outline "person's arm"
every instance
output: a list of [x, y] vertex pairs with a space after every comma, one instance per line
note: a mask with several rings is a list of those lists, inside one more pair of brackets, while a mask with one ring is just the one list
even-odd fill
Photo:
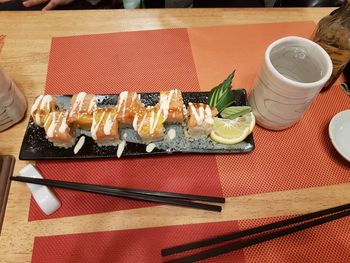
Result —
[[66, 5], [71, 3], [75, 1], [76, 0], [25, 0], [23, 3], [24, 6], [26, 7], [30, 7], [45, 3], [49, 2], [48, 3], [42, 10], [44, 11], [49, 10], [51, 10], [57, 7], [57, 6]]

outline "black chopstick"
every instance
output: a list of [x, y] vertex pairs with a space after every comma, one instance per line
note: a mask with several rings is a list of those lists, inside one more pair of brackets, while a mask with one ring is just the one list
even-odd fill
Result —
[[196, 201], [208, 202], [217, 203], [225, 203], [225, 198], [220, 197], [206, 196], [199, 195], [185, 194], [176, 193], [170, 192], [156, 191], [140, 189], [123, 188], [119, 187], [103, 186], [101, 186], [107, 189], [116, 190], [126, 191], [132, 193], [142, 194], [147, 195], [165, 197], [169, 198], [182, 199]]
[[[135, 189], [118, 187], [102, 185], [87, 184], [57, 180], [41, 179], [46, 181], [44, 182], [57, 183], [59, 184], [64, 183], [65, 185], [78, 186], [85, 186], [85, 185], [93, 187], [100, 190], [105, 190], [107, 189], [111, 191], [116, 192], [124, 191], [129, 193], [133, 193], [164, 197], [189, 200], [196, 201], [210, 202], [217, 203], [225, 203], [225, 198], [220, 197], [206, 196], [198, 195], [184, 194], [169, 192], [156, 191], [140, 189]], [[17, 176], [10, 179], [24, 182], [26, 177]]]
[[287, 228], [250, 239], [235, 243], [212, 249], [199, 253], [174, 260], [166, 261], [168, 263], [183, 263], [194, 262], [214, 257], [237, 250], [267, 241], [277, 238], [295, 233], [316, 226], [345, 217], [350, 215], [350, 210], [346, 210], [341, 212], [327, 216], [311, 221], [301, 224]]
[[202, 240], [168, 248], [162, 249], [161, 254], [164, 256], [166, 256], [190, 250], [207, 246], [209, 246], [228, 241], [264, 232], [278, 228], [298, 223], [309, 220], [326, 215], [350, 209], [350, 204], [343, 205], [302, 215], [287, 219], [264, 225], [260, 226], [237, 232], [233, 232], [222, 235], [215, 237]]
[[[223, 203], [225, 198], [193, 195], [175, 193], [154, 191], [137, 189], [121, 188], [109, 186], [96, 185], [92, 184], [87, 184], [55, 180], [33, 178], [18, 176], [9, 178], [12, 179], [10, 180], [43, 185], [53, 187], [79, 191], [93, 193], [115, 196], [146, 201], [188, 207], [211, 211], [220, 212], [222, 210], [221, 206], [200, 203], [192, 202], [193, 201], [218, 202]], [[155, 192], [155, 195], [151, 194]], [[179, 200], [184, 199], [186, 200]]]

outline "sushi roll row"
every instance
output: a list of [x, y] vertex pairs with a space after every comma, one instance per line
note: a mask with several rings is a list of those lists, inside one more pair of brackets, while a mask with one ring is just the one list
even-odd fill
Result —
[[188, 108], [185, 107], [181, 91], [177, 89], [166, 91], [161, 91], [159, 101], [156, 105], [144, 107], [140, 99], [140, 95], [135, 92], [124, 91], [119, 94], [116, 107], [101, 108], [97, 107], [96, 95], [83, 92], [73, 95], [68, 109], [59, 109], [56, 97], [49, 95], [40, 95], [36, 100], [31, 109], [31, 115], [34, 123], [39, 126], [45, 128], [46, 138], [56, 146], [67, 148], [72, 147], [76, 141], [78, 128], [91, 132], [91, 136], [99, 146], [110, 145], [116, 145], [120, 142], [119, 129], [123, 127], [132, 127], [138, 134], [141, 140], [146, 143], [163, 140], [165, 136], [165, 124], [180, 124], [184, 126], [186, 136], [197, 138], [198, 137], [207, 137], [210, 133], [214, 122], [213, 119], [218, 113], [216, 109], [206, 104], [200, 103], [189, 103]]

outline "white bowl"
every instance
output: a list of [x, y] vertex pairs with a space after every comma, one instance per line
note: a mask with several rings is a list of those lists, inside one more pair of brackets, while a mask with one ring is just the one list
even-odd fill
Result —
[[339, 153], [341, 155], [348, 161], [350, 162], [350, 110], [346, 110], [341, 112], [340, 112], [335, 115], [330, 122], [329, 127], [329, 135], [332, 142], [335, 148]]

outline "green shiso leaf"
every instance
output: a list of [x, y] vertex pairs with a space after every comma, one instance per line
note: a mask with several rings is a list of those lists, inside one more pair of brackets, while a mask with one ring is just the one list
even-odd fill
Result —
[[209, 95], [208, 102], [209, 106], [216, 107], [219, 112], [230, 105], [231, 105], [233, 99], [233, 95], [231, 91], [230, 92], [231, 88], [232, 81], [235, 73], [235, 69], [223, 82], [216, 87], [212, 89]]
[[250, 106], [230, 106], [232, 107], [228, 107], [223, 110], [220, 115], [221, 115], [222, 118], [229, 119], [234, 119], [238, 117], [246, 114], [252, 111]]
[[219, 113], [223, 111], [223, 110], [231, 105], [232, 105], [233, 102], [235, 97], [234, 96], [233, 92], [230, 90], [229, 89], [227, 93], [222, 95], [217, 102], [215, 106]]

